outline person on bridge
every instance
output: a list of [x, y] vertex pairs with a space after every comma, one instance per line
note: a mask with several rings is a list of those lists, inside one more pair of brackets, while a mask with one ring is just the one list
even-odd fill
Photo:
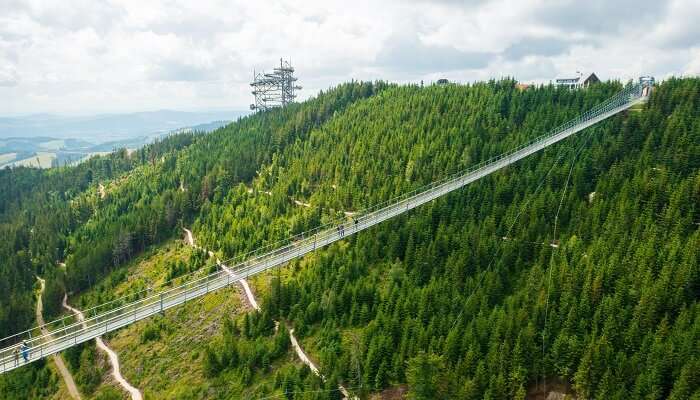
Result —
[[25, 363], [29, 361], [29, 353], [30, 349], [28, 343], [25, 341], [24, 340], [21, 346], [20, 345], [20, 350], [22, 354], [23, 360], [24, 358]]
[[15, 347], [15, 348], [13, 352], [15, 364], [15, 366], [17, 366], [19, 362], [19, 356], [20, 352], [19, 347]]

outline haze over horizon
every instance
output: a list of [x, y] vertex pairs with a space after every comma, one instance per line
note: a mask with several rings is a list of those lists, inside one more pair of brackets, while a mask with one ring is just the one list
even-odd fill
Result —
[[249, 83], [254, 69], [271, 70], [281, 57], [291, 59], [304, 90], [299, 93], [302, 100], [338, 83], [354, 79], [405, 82], [431, 81], [443, 77], [463, 82], [511, 76], [522, 81], [543, 82], [578, 71], [596, 72], [601, 79], [626, 79], [650, 73], [660, 79], [673, 75], [697, 75], [700, 69], [700, 5], [694, 0], [609, 2], [598, 0], [585, 3], [559, 2], [554, 5], [535, 0], [519, 1], [390, 1], [379, 4], [372, 2], [305, 2], [301, 8], [289, 0], [270, 3], [202, 1], [195, 4], [180, 1], [166, 3], [127, 0], [96, 2], [77, 0], [68, 5], [57, 1], [40, 2], [12, 0], [0, 4], [0, 97], [11, 100], [0, 102], [0, 115], [37, 114], [91, 114], [132, 112], [144, 110], [246, 110], [251, 101]]
[[208, 113], [237, 113], [233, 116], [239, 115], [239, 113], [247, 112], [250, 110], [238, 110], [230, 108], [220, 107], [210, 107], [212, 108], [192, 109], [168, 109], [164, 108], [144, 109], [130, 111], [114, 112], [107, 111], [97, 112], [89, 112], [79, 110], [70, 112], [24, 112], [4, 114], [0, 114], [0, 118], [17, 118], [40, 117], [42, 116], [60, 118], [75, 118], [96, 117], [120, 115], [155, 113], [181, 113], [185, 114]]

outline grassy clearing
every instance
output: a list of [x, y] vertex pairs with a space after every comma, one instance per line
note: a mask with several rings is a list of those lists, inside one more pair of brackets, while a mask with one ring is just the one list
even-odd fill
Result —
[[[240, 285], [234, 285], [167, 311], [164, 316], [158, 316], [138, 322], [105, 337], [105, 341], [119, 356], [122, 374], [134, 386], [140, 389], [146, 399], [257, 398], [262, 394], [275, 393], [275, 376], [278, 371], [304, 368], [291, 351], [265, 369], [255, 369], [251, 375], [242, 374], [240, 369], [225, 370], [214, 378], [205, 376], [202, 359], [208, 345], [217, 348], [223, 346], [219, 339], [222, 325], [228, 317], [242, 326], [245, 314], [249, 308], [245, 302], [245, 295]], [[171, 268], [179, 262], [190, 263], [196, 256], [196, 251], [179, 240], [173, 240], [164, 245], [149, 250], [119, 271], [115, 272], [73, 301], [84, 308], [151, 286], [158, 287], [164, 284]], [[109, 400], [114, 388], [108, 366], [95, 365], [102, 371], [102, 380], [94, 394]], [[271, 274], [252, 278], [256, 294], [268, 289]], [[123, 391], [119, 390], [119, 398], [126, 398]], [[100, 363], [100, 357], [96, 357], [96, 364]], [[203, 267], [201, 274], [209, 268]], [[263, 340], [273, 340], [272, 336]]]
[[5, 154], [0, 154], [0, 165], [1, 165], [14, 161], [16, 157], [17, 153], [3, 153]]
[[57, 157], [56, 153], [52, 152], [37, 152], [37, 154], [22, 160], [14, 161], [11, 165], [16, 167], [19, 166], [34, 167], [47, 169], [46, 168], [51, 168], [53, 159]]
[[236, 315], [240, 308], [240, 297], [236, 289], [227, 288], [202, 298], [196, 299], [172, 310], [166, 311], [165, 315], [142, 321], [117, 332], [108, 342], [119, 355], [124, 375], [131, 383], [142, 390], [146, 398], [160, 398], [205, 397], [212, 389], [211, 384], [204, 377], [200, 358], [206, 346], [218, 332], [226, 316]]
[[48, 398], [52, 400], [56, 400], [71, 399], [70, 395], [64, 380], [59, 376], [58, 370], [54, 362], [52, 357], [48, 357], [47, 362], [48, 367], [52, 372], [52, 379], [55, 379], [56, 383], [54, 387], [57, 389], [55, 393]]
[[[158, 287], [163, 285], [169, 268], [177, 262], [185, 263], [189, 262], [193, 251], [178, 241], [172, 241], [160, 247], [151, 248], [128, 265], [114, 272], [104, 279], [90, 290], [75, 298], [69, 298], [70, 302], [83, 309], [115, 299], [149, 287]], [[95, 350], [95, 343], [91, 341], [88, 345], [93, 350], [94, 358], [92, 367], [96, 370], [99, 377], [99, 382], [93, 392], [82, 385], [81, 390], [89, 393], [88, 398], [105, 399], [128, 399], [127, 395], [115, 381], [111, 374], [111, 367], [105, 353]], [[131, 375], [127, 373], [129, 368], [124, 365], [125, 360], [119, 348], [112, 344], [113, 337], [129, 336], [135, 329], [140, 336], [140, 327], [152, 323], [149, 319], [105, 338], [107, 344], [115, 350], [119, 356], [123, 375], [133, 384]], [[85, 361], [81, 359], [81, 364]]]
[[149, 288], [162, 288], [166, 282], [168, 270], [172, 265], [179, 263], [189, 263], [194, 251], [179, 240], [173, 240], [159, 247], [152, 247], [136, 258], [126, 266], [112, 273], [88, 291], [80, 295], [74, 302], [84, 309]]

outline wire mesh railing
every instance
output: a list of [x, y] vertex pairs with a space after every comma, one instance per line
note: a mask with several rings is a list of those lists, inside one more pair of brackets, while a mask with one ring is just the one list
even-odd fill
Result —
[[74, 316], [68, 316], [0, 340], [0, 372], [4, 372], [109, 332], [232, 284], [239, 280], [284, 263], [379, 223], [457, 189], [471, 182], [489, 174], [623, 110], [643, 99], [642, 83], [628, 86], [612, 97], [545, 134], [537, 137], [515, 148], [446, 177], [360, 211], [350, 219], [346, 217], [339, 217], [313, 229], [267, 245], [250, 252], [222, 261], [233, 266], [228, 270], [221, 269], [202, 277], [196, 277], [197, 271], [175, 280], [189, 279], [183, 283], [157, 292], [152, 287], [85, 310], [86, 319], [82, 322]]

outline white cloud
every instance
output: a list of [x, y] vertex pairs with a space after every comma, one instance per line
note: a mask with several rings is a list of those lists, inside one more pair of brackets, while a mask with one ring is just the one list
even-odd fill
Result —
[[696, 0], [674, 0], [669, 5], [667, 18], [656, 26], [649, 38], [661, 46], [683, 49], [695, 47], [700, 47], [700, 7]]
[[700, 48], [694, 48], [691, 53], [689, 62], [685, 65], [682, 71], [682, 75], [691, 76], [696, 76], [700, 75]]
[[15, 69], [11, 66], [0, 66], [0, 86], [14, 86], [18, 84], [18, 75]]
[[245, 109], [251, 100], [249, 84], [253, 69], [271, 69], [281, 57], [291, 58], [304, 89], [300, 94], [305, 97], [348, 79], [385, 79], [404, 82], [445, 77], [462, 81], [510, 76], [529, 81], [547, 81], [559, 74], [569, 74], [579, 70], [594, 71], [604, 78], [628, 78], [640, 74], [697, 74], [700, 70], [699, 29], [700, 7], [696, 0], [653, 1], [649, 0], [591, 1], [586, 3], [533, 0], [352, 1], [276, 1], [210, 0], [191, 1], [111, 0], [96, 2], [89, 0], [6, 0], [0, 4], [0, 99], [0, 114], [35, 112], [95, 112], [163, 109]]

